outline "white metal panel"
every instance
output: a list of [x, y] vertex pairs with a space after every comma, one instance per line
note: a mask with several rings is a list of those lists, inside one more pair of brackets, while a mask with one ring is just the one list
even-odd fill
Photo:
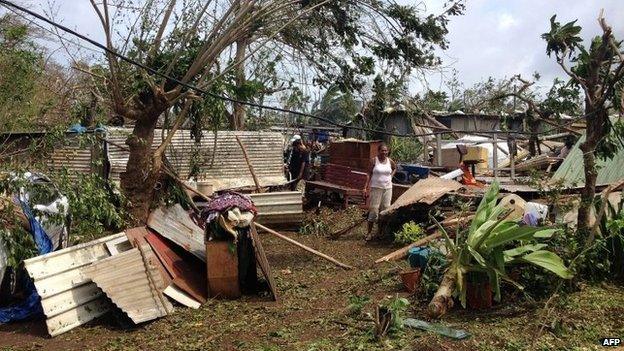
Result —
[[300, 224], [303, 219], [303, 198], [301, 192], [294, 191], [292, 192], [279, 192], [252, 194], [250, 196], [258, 212], [257, 221], [262, 224]]
[[29, 275], [33, 280], [38, 293], [41, 297], [43, 311], [47, 318], [46, 322], [49, 334], [53, 336], [63, 333], [100, 316], [108, 311], [110, 304], [103, 296], [100, 290], [84, 274], [83, 270], [94, 262], [107, 258], [110, 254], [106, 247], [106, 243], [125, 237], [125, 233], [120, 233], [29, 259], [24, 261], [25, 267]]
[[[254, 183], [241, 149], [236, 140], [236, 135], [240, 138], [247, 151], [251, 162], [262, 186], [282, 184], [286, 182], [283, 170], [283, 138], [280, 133], [272, 132], [228, 131], [217, 131], [215, 149], [215, 133], [204, 130], [201, 143], [197, 144], [191, 136], [189, 130], [180, 130], [174, 135], [171, 145], [166, 149], [166, 154], [173, 167], [177, 170], [182, 178], [186, 179], [190, 171], [192, 159], [199, 160], [200, 168], [199, 178], [213, 184], [215, 190], [252, 186]], [[114, 145], [125, 145], [125, 141], [132, 131], [131, 129], [117, 128], [111, 128], [107, 136], [109, 141], [108, 156], [111, 165], [110, 178], [114, 181], [119, 181], [120, 174], [125, 171], [129, 155], [127, 151]], [[160, 143], [162, 130], [156, 130], [152, 148], [156, 149]]]

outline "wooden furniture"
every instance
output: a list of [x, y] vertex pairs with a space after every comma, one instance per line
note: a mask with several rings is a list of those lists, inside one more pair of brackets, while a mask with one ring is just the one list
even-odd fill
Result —
[[329, 163], [339, 165], [350, 167], [354, 170], [365, 172], [369, 171], [371, 160], [377, 156], [378, 147], [383, 142], [377, 141], [344, 140], [346, 141], [331, 142], [328, 149], [329, 159]]
[[229, 241], [219, 241], [214, 240], [210, 241], [206, 241], [206, 253], [207, 275], [208, 291], [211, 297], [229, 299], [234, 299], [241, 296], [241, 291], [239, 282], [238, 259], [236, 249], [232, 250], [229, 245], [234, 245]]
[[332, 164], [326, 164], [321, 167], [322, 180], [318, 181], [310, 181], [306, 182], [306, 190], [317, 189], [321, 189], [327, 192], [335, 192], [343, 195], [344, 199], [343, 205], [346, 209], [350, 197], [361, 196], [366, 203], [366, 197], [365, 190], [369, 180], [369, 177], [367, 173], [356, 171], [349, 167]]

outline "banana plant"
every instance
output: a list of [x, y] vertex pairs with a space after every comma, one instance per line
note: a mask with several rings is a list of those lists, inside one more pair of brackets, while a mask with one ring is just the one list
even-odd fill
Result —
[[[555, 274], [563, 279], [569, 279], [573, 276], [570, 271], [564, 264], [563, 260], [553, 252], [546, 250], [547, 244], [538, 242], [551, 237], [561, 229], [546, 227], [534, 227], [522, 225], [516, 220], [509, 218], [511, 211], [500, 205], [496, 205], [499, 189], [499, 184], [495, 182], [490, 187], [484, 196], [477, 209], [475, 216], [468, 229], [467, 233], [457, 233], [454, 240], [450, 238], [444, 228], [436, 221], [439, 229], [443, 234], [448, 252], [450, 256], [450, 263], [438, 290], [429, 305], [429, 314], [434, 317], [438, 317], [445, 313], [453, 304], [452, 296], [458, 297], [464, 308], [466, 303], [467, 274], [471, 272], [480, 272], [488, 275], [494, 294], [495, 301], [500, 301], [501, 297], [500, 286], [502, 279], [522, 290], [521, 285], [511, 279], [506, 272], [506, 266], [517, 263], [529, 263], [540, 267]], [[517, 244], [515, 248], [508, 249], [511, 243]]]

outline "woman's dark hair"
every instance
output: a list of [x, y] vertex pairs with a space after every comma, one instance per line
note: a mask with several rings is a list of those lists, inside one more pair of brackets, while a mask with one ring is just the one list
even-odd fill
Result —
[[302, 144], [302, 140], [300, 139], [296, 139], [298, 140], [293, 141], [292, 145], [294, 146], [298, 146]]
[[382, 147], [385, 147], [389, 149], [387, 145], [388, 144], [382, 143], [381, 142], [378, 146], [377, 150], [380, 151]]

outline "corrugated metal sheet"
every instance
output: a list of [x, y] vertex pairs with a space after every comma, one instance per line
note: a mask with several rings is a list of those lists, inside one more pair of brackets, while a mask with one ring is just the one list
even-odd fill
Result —
[[254, 203], [258, 211], [257, 221], [262, 224], [285, 224], [289, 225], [300, 224], [303, 219], [303, 200], [301, 192], [293, 191], [295, 192], [278, 192], [251, 194], [249, 195]]
[[[183, 179], [187, 179], [191, 166], [191, 161], [194, 157], [199, 158], [200, 168], [199, 178], [213, 183], [215, 190], [252, 186], [254, 183], [240, 147], [237, 142], [235, 136], [239, 136], [247, 151], [251, 162], [262, 186], [276, 185], [286, 182], [283, 170], [283, 138], [280, 133], [272, 132], [228, 131], [218, 131], [216, 135], [217, 141], [214, 149], [215, 134], [204, 130], [202, 140], [200, 144], [195, 143], [188, 130], [179, 130], [174, 136], [171, 144], [166, 151], [168, 159]], [[124, 128], [111, 128], [108, 132], [107, 139], [111, 141], [109, 145], [108, 155], [111, 166], [110, 178], [115, 181], [119, 181], [120, 175], [125, 169], [129, 157], [129, 153], [112, 144], [125, 145], [125, 141], [132, 131]], [[159, 146], [161, 138], [161, 130], [155, 130], [154, 150]]]
[[98, 317], [107, 312], [110, 307], [110, 303], [103, 295], [101, 291], [84, 273], [84, 268], [100, 260], [110, 257], [106, 244], [126, 236], [123, 232], [87, 243], [78, 245], [44, 255], [35, 257], [24, 261], [26, 270], [33, 281], [41, 300], [44, 313], [47, 318], [46, 322], [49, 334], [53, 336], [63, 333]]
[[203, 261], [206, 261], [206, 252], [204, 236], [204, 231], [198, 225], [193, 222], [188, 213], [178, 204], [167, 208], [162, 207], [155, 210], [150, 214], [147, 224], [152, 229], [164, 237], [170, 240]]
[[91, 174], [93, 170], [92, 167], [92, 148], [87, 145], [82, 145], [76, 140], [71, 140], [68, 144], [55, 148], [50, 158], [46, 161], [46, 165], [55, 171], [60, 171], [65, 168], [68, 172], [69, 179], [77, 179], [77, 174]]
[[164, 283], [156, 264], [157, 259], [149, 245], [145, 244], [130, 250], [94, 263], [85, 269], [85, 273], [110, 299], [118, 307], [136, 324], [162, 317], [173, 311], [173, 305], [159, 292], [165, 289]]
[[[585, 136], [582, 136], [575, 145], [561, 165], [554, 174], [551, 180], [556, 182], [563, 181], [563, 185], [567, 187], [584, 186], [584, 166], [582, 152], [579, 145], [585, 140]], [[596, 159], [596, 166], [598, 170], [597, 185], [608, 185], [620, 179], [624, 178], [624, 149], [620, 148], [614, 157], [610, 160]]]

